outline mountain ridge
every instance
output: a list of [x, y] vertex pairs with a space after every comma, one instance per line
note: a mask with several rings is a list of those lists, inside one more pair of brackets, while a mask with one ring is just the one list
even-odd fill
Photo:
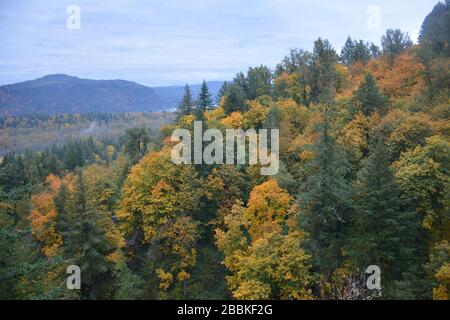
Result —
[[[0, 116], [12, 116], [32, 114], [79, 113], [102, 112], [131, 112], [154, 111], [165, 111], [174, 109], [181, 100], [184, 90], [184, 86], [168, 86], [150, 87], [131, 81], [118, 79], [104, 80], [85, 79], [65, 74], [50, 74], [36, 79], [0, 86]], [[212, 96], [216, 96], [223, 82], [219, 81], [207, 82]], [[199, 92], [201, 84], [191, 85], [192, 94], [195, 100]]]

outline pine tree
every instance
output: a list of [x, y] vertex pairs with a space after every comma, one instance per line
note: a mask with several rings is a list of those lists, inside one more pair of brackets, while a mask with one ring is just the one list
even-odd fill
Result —
[[342, 48], [340, 57], [342, 62], [347, 65], [347, 66], [352, 64], [354, 62], [353, 57], [354, 47], [354, 43], [350, 36], [348, 36], [343, 48]]
[[127, 156], [131, 164], [136, 164], [146, 153], [149, 149], [150, 139], [150, 131], [145, 128], [130, 128], [125, 131], [125, 135], [122, 142], [123, 144], [123, 151]]
[[311, 93], [311, 98], [312, 102], [325, 101], [327, 96], [335, 90], [337, 77], [337, 72], [335, 67], [338, 61], [338, 56], [331, 44], [328, 40], [317, 39], [314, 43], [312, 70]]
[[178, 107], [178, 118], [180, 118], [184, 116], [192, 114], [194, 106], [192, 95], [190, 88], [188, 84], [186, 84], [184, 90], [184, 94], [181, 102]]
[[327, 278], [342, 264], [341, 249], [345, 238], [346, 226], [351, 206], [350, 202], [351, 186], [347, 179], [350, 174], [350, 165], [344, 152], [337, 143], [333, 135], [331, 125], [334, 111], [334, 107], [330, 102], [322, 112], [324, 120], [320, 128], [320, 138], [313, 146], [315, 157], [305, 168], [308, 176], [300, 191], [300, 195], [303, 213], [301, 222], [311, 238], [311, 248], [315, 266]]
[[445, 0], [445, 2], [438, 2], [435, 6], [432, 11], [425, 19], [422, 25], [419, 38], [419, 42], [422, 47], [429, 48], [436, 56], [443, 55], [449, 57], [450, 55], [450, 36], [449, 32], [450, 20], [450, 0]]
[[374, 112], [378, 112], [383, 114], [387, 111], [388, 105], [387, 107], [388, 102], [387, 99], [380, 91], [373, 76], [369, 73], [365, 75], [363, 82], [360, 85], [358, 89], [355, 93], [354, 98], [357, 106], [364, 115], [369, 116]]
[[101, 221], [103, 218], [103, 213], [92, 210], [88, 210], [86, 203], [85, 189], [83, 176], [80, 172], [77, 178], [76, 189], [74, 195], [75, 206], [72, 208], [72, 212], [65, 212], [70, 215], [71, 225], [69, 229], [63, 233], [64, 245], [64, 256], [68, 263], [77, 265], [81, 268], [82, 282], [81, 293], [80, 297], [83, 299], [95, 299], [103, 297], [111, 288], [112, 280], [113, 272], [113, 264], [106, 258], [114, 249], [107, 240], [107, 228]]
[[237, 111], [241, 112], [246, 111], [247, 106], [246, 105], [245, 91], [238, 84], [232, 83], [227, 86], [225, 93], [223, 97], [223, 106], [224, 112], [228, 115], [233, 112]]
[[388, 29], [384, 35], [383, 35], [381, 40], [382, 44], [382, 49], [383, 53], [388, 59], [391, 64], [394, 62], [395, 57], [413, 44], [408, 34], [403, 32], [399, 29]]
[[372, 265], [380, 266], [382, 273], [383, 296], [393, 298], [417, 298], [413, 292], [406, 290], [412, 284], [410, 275], [421, 271], [417, 267], [421, 257], [426, 258], [423, 243], [417, 242], [422, 232], [420, 226], [420, 216], [408, 207], [408, 202], [403, 198], [394, 178], [389, 162], [389, 153], [384, 144], [380, 139], [367, 159], [358, 175], [356, 189], [355, 211], [352, 218], [352, 227], [350, 244], [347, 251], [361, 271]]
[[196, 115], [199, 120], [203, 119], [203, 115], [205, 111], [211, 109], [213, 106], [213, 102], [207, 85], [205, 79], [202, 84], [200, 92], [198, 97], [196, 106], [195, 111]]

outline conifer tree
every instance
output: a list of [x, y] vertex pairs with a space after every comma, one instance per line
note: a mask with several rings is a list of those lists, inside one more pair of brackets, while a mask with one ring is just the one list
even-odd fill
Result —
[[342, 62], [347, 65], [351, 65], [354, 62], [353, 59], [354, 43], [350, 36], [349, 35], [341, 51], [340, 57]]
[[192, 94], [190, 88], [188, 84], [186, 84], [184, 89], [184, 93], [182, 99], [178, 107], [177, 113], [178, 111], [178, 117], [180, 118], [187, 115], [192, 114], [194, 106], [194, 102], [192, 96]]
[[106, 257], [115, 250], [107, 239], [106, 235], [107, 231], [106, 226], [101, 222], [103, 213], [92, 210], [87, 210], [85, 190], [83, 175], [80, 173], [77, 178], [74, 195], [75, 205], [72, 212], [66, 214], [71, 215], [72, 224], [69, 230], [63, 233], [64, 245], [64, 256], [68, 263], [80, 266], [82, 277], [82, 285], [80, 295], [80, 299], [95, 299], [103, 297], [111, 288], [106, 288], [112, 284], [113, 268], [113, 263]]
[[202, 84], [200, 92], [198, 97], [196, 106], [195, 111], [198, 120], [199, 119], [203, 119], [203, 113], [207, 110], [211, 109], [213, 106], [213, 102], [207, 85], [205, 79]]
[[303, 213], [301, 222], [311, 238], [311, 248], [316, 268], [320, 270], [326, 279], [342, 263], [341, 250], [345, 236], [346, 226], [351, 205], [349, 200], [351, 193], [351, 186], [348, 180], [350, 173], [350, 166], [345, 153], [337, 143], [333, 135], [331, 126], [334, 106], [330, 103], [323, 107], [322, 113], [324, 120], [320, 127], [320, 139], [313, 145], [314, 157], [306, 166], [307, 176], [305, 183], [301, 187], [301, 201]]
[[416, 298], [413, 292], [408, 292], [407, 288], [415, 278], [411, 278], [411, 274], [417, 276], [421, 269], [417, 267], [421, 257], [423, 262], [426, 256], [423, 242], [418, 242], [420, 238], [424, 239], [420, 226], [420, 216], [410, 208], [409, 203], [403, 198], [390, 167], [389, 162], [389, 152], [380, 138], [370, 156], [366, 159], [357, 179], [356, 189], [355, 209], [351, 223], [352, 228], [348, 251], [353, 260], [362, 271], [372, 264], [380, 267], [382, 274], [383, 297], [398, 298], [405, 297], [409, 294], [411, 298]]
[[357, 106], [364, 115], [369, 116], [374, 112], [378, 112], [383, 115], [387, 110], [387, 106], [388, 102], [387, 99], [380, 91], [373, 76], [369, 73], [365, 75], [365, 76], [363, 81], [355, 93], [354, 98]]
[[406, 48], [410, 47], [413, 43], [410, 38], [408, 33], [404, 33], [399, 29], [388, 29], [384, 35], [383, 35], [381, 40], [382, 44], [382, 49], [383, 53], [388, 59], [389, 63], [393, 63], [396, 56], [406, 49]]

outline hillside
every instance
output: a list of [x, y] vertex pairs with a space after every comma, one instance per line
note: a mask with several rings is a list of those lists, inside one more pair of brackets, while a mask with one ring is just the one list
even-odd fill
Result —
[[[36, 113], [40, 114], [69, 113], [112, 112], [131, 112], [156, 111], [174, 109], [181, 99], [183, 91], [183, 86], [176, 86], [152, 88], [129, 81], [119, 80], [89, 80], [61, 74], [49, 75], [34, 80], [13, 84], [0, 86], [0, 116], [23, 115]], [[211, 82], [211, 94], [216, 95], [222, 82]], [[195, 97], [198, 93], [200, 85], [192, 85], [192, 91]]]

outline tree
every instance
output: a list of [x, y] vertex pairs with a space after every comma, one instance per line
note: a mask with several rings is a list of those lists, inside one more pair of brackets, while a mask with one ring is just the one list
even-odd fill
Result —
[[356, 195], [354, 212], [352, 219], [349, 245], [346, 251], [362, 273], [370, 265], [379, 265], [383, 275], [383, 296], [391, 298], [418, 298], [415, 293], [408, 290], [416, 279], [417, 274], [413, 279], [409, 278], [420, 270], [420, 263], [426, 260], [426, 254], [424, 238], [421, 234], [420, 218], [416, 212], [410, 208], [409, 202], [404, 198], [391, 170], [389, 160], [389, 152], [380, 138], [370, 155], [364, 162], [356, 183]]
[[[348, 66], [356, 62], [367, 63], [376, 53], [375, 45], [373, 44], [365, 43], [361, 40], [357, 41], [358, 40], [352, 40], [350, 36], [347, 39], [341, 52], [341, 58], [342, 62]], [[375, 51], [372, 54], [372, 49]]]
[[204, 119], [203, 118], [203, 113], [207, 110], [211, 109], [213, 106], [213, 102], [207, 85], [205, 79], [202, 84], [200, 92], [197, 100], [195, 112], [198, 120]]
[[316, 103], [320, 100], [327, 99], [328, 96], [333, 95], [336, 88], [337, 72], [335, 67], [338, 61], [338, 56], [331, 44], [328, 40], [317, 39], [314, 43], [311, 88], [311, 100]]
[[51, 257], [57, 255], [59, 250], [63, 243], [61, 235], [55, 227], [57, 212], [53, 198], [59, 191], [61, 184], [61, 180], [57, 177], [50, 175], [47, 179], [47, 183], [49, 186], [48, 190], [32, 197], [32, 201], [33, 207], [30, 213], [29, 217], [31, 224], [33, 236], [43, 244], [42, 251], [46, 256]]
[[246, 81], [247, 83], [247, 88], [246, 93], [247, 99], [251, 100], [264, 95], [270, 95], [272, 90], [272, 73], [270, 69], [266, 66], [260, 66], [254, 68], [250, 67], [247, 73]]
[[131, 164], [135, 164], [149, 151], [150, 137], [150, 132], [145, 128], [130, 128], [125, 131], [125, 135], [123, 138], [123, 151], [127, 156]]
[[387, 56], [391, 65], [394, 61], [395, 57], [413, 44], [408, 34], [403, 32], [399, 29], [388, 29], [382, 37], [381, 41], [382, 45], [382, 50], [383, 54]]
[[356, 103], [357, 107], [364, 115], [369, 116], [374, 112], [382, 114], [386, 113], [387, 109], [387, 99], [380, 91], [373, 76], [369, 73], [365, 75], [365, 76], [363, 81], [354, 95], [354, 99]]
[[422, 25], [419, 37], [419, 42], [422, 48], [428, 49], [432, 51], [434, 56], [443, 55], [449, 57], [450, 55], [450, 0], [445, 0], [445, 2], [438, 2], [433, 9], [431, 13], [427, 15]]
[[332, 131], [332, 126], [334, 115], [334, 106], [331, 102], [322, 106], [321, 113], [323, 120], [319, 127], [320, 138], [312, 145], [313, 159], [305, 163], [306, 180], [300, 187], [300, 199], [301, 207], [300, 224], [310, 236], [310, 248], [312, 252], [314, 267], [320, 271], [326, 281], [331, 277], [332, 272], [342, 264], [341, 249], [343, 245], [351, 206], [349, 199], [352, 191], [348, 179], [351, 173], [351, 167], [343, 150], [337, 143]]
[[423, 113], [417, 113], [412, 115], [411, 115], [401, 122], [389, 136], [386, 142], [391, 155], [391, 159], [397, 159], [400, 157], [401, 153], [420, 145], [422, 146], [426, 144], [426, 139], [433, 135], [435, 131], [433, 124], [429, 116]]
[[238, 85], [234, 83], [227, 85], [225, 93], [222, 99], [222, 107], [224, 111], [227, 115], [237, 111], [246, 111], [246, 102], [245, 91]]
[[[288, 94], [286, 98], [293, 98], [297, 103], [302, 103], [308, 107], [311, 101], [311, 88], [313, 73], [313, 54], [307, 51], [295, 49], [290, 51], [290, 55], [285, 57], [282, 62], [277, 67], [275, 73], [277, 77], [275, 80], [276, 89], [279, 91], [286, 91], [282, 95], [286, 93]], [[282, 88], [279, 87], [281, 83]]]
[[[136, 262], [140, 268], [150, 268], [150, 272], [159, 278], [159, 288], [165, 291], [173, 287], [173, 283], [180, 283], [186, 286], [186, 280], [190, 278], [189, 270], [195, 266], [197, 253], [195, 248], [198, 237], [197, 227], [198, 223], [194, 218], [200, 206], [200, 199], [203, 193], [201, 186], [201, 179], [197, 177], [194, 167], [189, 165], [178, 165], [171, 163], [170, 148], [165, 148], [159, 152], [153, 152], [142, 159], [137, 165], [133, 167], [122, 189], [122, 196], [116, 216], [119, 221], [119, 226], [124, 236], [130, 244], [130, 248], [135, 256]], [[159, 252], [163, 257], [154, 254], [149, 256], [148, 252]]]
[[430, 262], [427, 264], [427, 268], [433, 280], [433, 300], [449, 300], [450, 298], [450, 243], [445, 240], [435, 244], [431, 249], [430, 256]]
[[449, 69], [450, 45], [450, 0], [444, 0], [446, 1], [437, 3], [430, 14], [424, 20], [419, 37], [420, 46], [417, 51], [417, 54], [425, 68], [423, 76], [428, 90], [427, 97], [432, 103], [440, 98], [448, 96], [448, 90], [450, 83]]
[[114, 275], [114, 268], [116, 263], [118, 263], [118, 254], [119, 247], [108, 240], [108, 235], [113, 223], [110, 214], [93, 209], [88, 207], [86, 200], [86, 186], [82, 174], [79, 172], [76, 178], [74, 193], [72, 194], [74, 206], [69, 206], [65, 214], [63, 225], [71, 225], [66, 231], [62, 232], [62, 236], [64, 244], [63, 251], [63, 255], [68, 264], [78, 265], [81, 269], [83, 282], [80, 293], [80, 299], [91, 299], [104, 298], [111, 294]]
[[177, 114], [178, 118], [180, 118], [184, 116], [192, 114], [194, 107], [194, 103], [189, 85], [187, 84], [186, 84], [184, 89], [184, 93], [181, 101], [179, 105], [178, 104]]
[[351, 37], [349, 35], [342, 49], [340, 57], [343, 63], [347, 65], [347, 66], [352, 64], [353, 62], [354, 64], [354, 47], [355, 49], [354, 43]]
[[227, 279], [232, 295], [238, 299], [312, 299], [310, 288], [313, 278], [309, 270], [309, 257], [302, 248], [301, 244], [305, 239], [305, 234], [299, 230], [296, 221], [296, 207], [292, 204], [293, 200], [287, 192], [279, 187], [274, 179], [253, 188], [246, 209], [238, 200], [233, 207], [230, 214], [225, 217], [225, 230], [217, 229], [216, 234], [218, 248], [225, 254], [224, 263], [231, 274]]
[[0, 191], [0, 299], [13, 299], [28, 298], [25, 293], [31, 291], [30, 288], [24, 289], [23, 286], [30, 277], [30, 274], [33, 270], [32, 259], [34, 254], [31, 249], [31, 245], [24, 240], [25, 232], [19, 228], [15, 220], [14, 203], [4, 192]]
[[450, 189], [450, 144], [443, 136], [434, 136], [426, 139], [426, 144], [407, 151], [402, 154], [398, 162], [395, 163], [395, 174], [402, 189], [415, 203], [417, 212], [421, 214], [423, 219], [422, 224], [424, 228], [430, 232], [432, 241], [436, 242], [444, 240], [450, 241], [449, 233], [450, 227], [450, 202], [448, 196]]
[[17, 156], [14, 154], [10, 154], [5, 156], [0, 164], [0, 188], [4, 191], [11, 191], [12, 189], [21, 187], [25, 186], [28, 182], [25, 175], [25, 169], [23, 160], [21, 156]]

